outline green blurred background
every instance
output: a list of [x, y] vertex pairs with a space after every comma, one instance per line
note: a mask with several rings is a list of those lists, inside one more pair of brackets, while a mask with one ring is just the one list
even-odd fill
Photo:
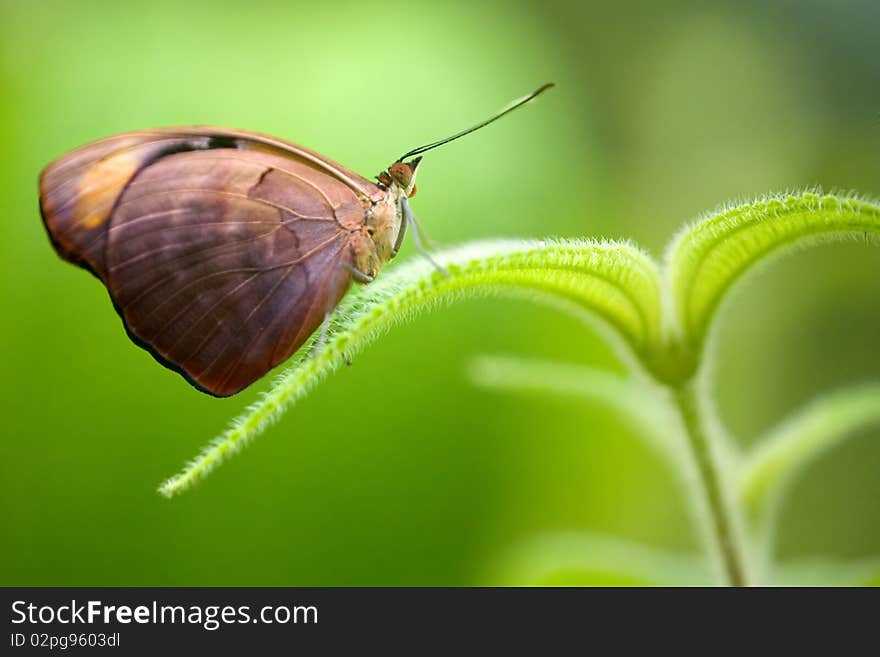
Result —
[[[371, 177], [407, 149], [466, 126], [548, 79], [559, 86], [527, 109], [425, 158], [413, 207], [434, 239], [447, 243], [494, 236], [595, 236], [631, 238], [658, 255], [680, 224], [727, 200], [814, 185], [880, 195], [880, 6], [873, 0], [829, 2], [474, 2], [149, 2], [0, 0], [0, 252], [2, 440], [0, 444], [0, 585], [451, 585], [492, 583], [493, 566], [513, 545], [544, 532], [579, 530], [610, 534], [672, 550], [694, 550], [688, 516], [673, 478], [618, 417], [599, 406], [542, 398], [511, 397], [471, 387], [465, 369], [476, 354], [514, 354], [560, 359], [620, 369], [609, 349], [574, 320], [542, 307], [506, 300], [471, 301], [397, 329], [320, 387], [265, 435], [194, 490], [170, 502], [155, 493], [156, 484], [175, 471], [268, 384], [223, 401], [202, 395], [129, 342], [101, 284], [55, 257], [39, 220], [36, 175], [49, 160], [84, 142], [121, 131], [164, 125], [217, 124], [253, 129], [297, 141]], [[819, 392], [880, 375], [880, 257], [857, 244], [810, 251], [774, 265], [740, 289], [718, 339], [717, 388], [723, 417], [744, 443]], [[880, 554], [880, 436], [876, 430], [854, 438], [805, 473], [785, 507], [778, 551], [785, 560], [817, 555], [851, 559]]]

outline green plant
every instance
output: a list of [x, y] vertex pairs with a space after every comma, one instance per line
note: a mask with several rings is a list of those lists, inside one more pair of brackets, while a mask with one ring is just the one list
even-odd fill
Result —
[[[486, 358], [475, 363], [471, 374], [476, 382], [498, 388], [540, 390], [599, 399], [617, 407], [634, 422], [679, 475], [712, 568], [716, 581], [735, 585], [786, 580], [786, 573], [770, 570], [775, 514], [787, 485], [805, 463], [859, 426], [880, 421], [880, 385], [843, 391], [818, 402], [790, 420], [745, 454], [729, 439], [716, 414], [707, 381], [713, 329], [718, 311], [732, 286], [759, 262], [793, 248], [849, 238], [880, 245], [880, 204], [857, 198], [807, 192], [770, 197], [719, 211], [684, 228], [672, 243], [663, 267], [632, 244], [589, 240], [497, 241], [471, 243], [435, 255], [449, 273], [444, 276], [423, 260], [410, 261], [346, 298], [334, 316], [326, 342], [314, 357], [308, 346], [259, 401], [255, 403], [178, 474], [161, 485], [160, 492], [169, 497], [187, 488], [247, 443], [327, 375], [392, 326], [424, 310], [462, 298], [498, 292], [526, 294], [537, 300], [559, 304], [601, 327], [632, 372], [628, 378], [565, 364]], [[550, 540], [551, 552], [571, 562], [571, 554], [630, 555], [637, 582], [664, 583], [648, 576], [654, 563], [670, 564], [682, 583], [705, 581], [698, 570], [673, 555], [644, 556], [648, 548], [615, 545], [611, 539], [583, 536], [573, 541]], [[847, 570], [864, 578], [878, 571], [875, 563]]]

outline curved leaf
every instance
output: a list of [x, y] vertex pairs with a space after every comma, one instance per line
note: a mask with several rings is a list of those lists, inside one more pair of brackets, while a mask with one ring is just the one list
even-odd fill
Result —
[[[815, 401], [783, 423], [760, 441], [742, 463], [738, 479], [739, 495], [752, 517], [772, 513], [787, 485], [799, 471], [820, 454], [860, 429], [873, 424], [880, 424], [880, 384], [873, 384], [837, 392]], [[764, 517], [764, 522], [770, 522], [770, 518]]]
[[673, 328], [682, 340], [694, 350], [699, 350], [704, 342], [717, 309], [726, 291], [756, 263], [787, 248], [844, 239], [856, 239], [880, 245], [880, 203], [855, 198], [807, 192], [769, 198], [727, 209], [685, 228], [673, 242], [669, 250], [665, 275], [672, 296]]
[[295, 362], [278, 379], [271, 389], [234, 421], [230, 428], [210, 443], [182, 472], [160, 485], [159, 492], [169, 497], [189, 487], [260, 433], [291, 404], [306, 394], [314, 385], [389, 328], [423, 311], [457, 299], [500, 292], [524, 294], [573, 309], [587, 318], [600, 318], [637, 357], [655, 351], [660, 343], [660, 317], [659, 276], [655, 264], [647, 255], [629, 244], [580, 240], [547, 241], [499, 241], [472, 243], [434, 255], [449, 273], [444, 276], [423, 259], [414, 260], [394, 269], [343, 300], [333, 319], [325, 344], [311, 357], [311, 342], [304, 347]]

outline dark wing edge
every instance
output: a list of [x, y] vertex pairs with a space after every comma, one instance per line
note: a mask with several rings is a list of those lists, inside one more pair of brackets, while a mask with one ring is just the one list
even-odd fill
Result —
[[[119, 318], [128, 338], [136, 345], [151, 355], [158, 364], [178, 374], [188, 382], [196, 390], [216, 398], [226, 398], [234, 395], [248, 387], [260, 377], [240, 387], [229, 388], [218, 390], [202, 384], [199, 380], [182, 366], [164, 355], [158, 348], [146, 340], [142, 339], [132, 328], [126, 319], [124, 310], [108, 289], [107, 293], [112, 305]], [[332, 285], [325, 296], [325, 310], [333, 310], [351, 286], [351, 277], [346, 270], [341, 270], [340, 279], [336, 281], [335, 290]], [[272, 368], [284, 362], [301, 346], [306, 342], [317, 326], [310, 327], [304, 324], [294, 339], [290, 341], [289, 347], [273, 358]]]
[[157, 363], [183, 377], [192, 387], [201, 392], [217, 398], [224, 398], [230, 396], [235, 393], [223, 394], [213, 391], [209, 388], [203, 386], [182, 367], [176, 363], [168, 359], [148, 342], [140, 338], [129, 326], [125, 318], [123, 310], [108, 291], [108, 295], [115, 311], [119, 317], [128, 338], [136, 345], [151, 355]]

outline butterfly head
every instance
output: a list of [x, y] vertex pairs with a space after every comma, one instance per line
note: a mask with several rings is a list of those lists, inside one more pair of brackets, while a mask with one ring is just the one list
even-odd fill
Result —
[[378, 177], [379, 181], [384, 185], [390, 187], [394, 182], [402, 192], [404, 196], [408, 198], [414, 196], [416, 192], [416, 186], [415, 182], [418, 165], [423, 158], [417, 157], [408, 162], [398, 161], [392, 164], [387, 171], [381, 173]]

